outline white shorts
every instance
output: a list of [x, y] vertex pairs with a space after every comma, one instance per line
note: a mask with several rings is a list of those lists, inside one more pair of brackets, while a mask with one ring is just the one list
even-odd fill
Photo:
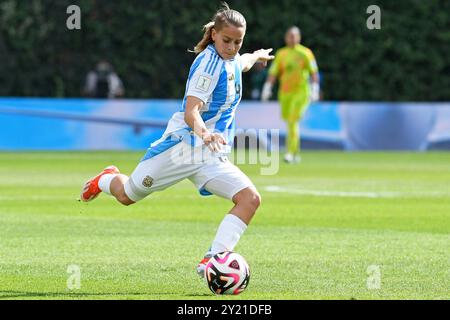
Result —
[[193, 147], [183, 141], [178, 143], [161, 148], [162, 152], [154, 151], [150, 149], [143, 161], [140, 162], [131, 175], [124, 187], [126, 195], [132, 200], [136, 202], [144, 198], [153, 192], [163, 190], [187, 178], [196, 186], [201, 195], [209, 195], [213, 194], [231, 200], [236, 193], [248, 187], [256, 188], [250, 180], [239, 168], [234, 165], [225, 157], [218, 157], [213, 155], [206, 146]]

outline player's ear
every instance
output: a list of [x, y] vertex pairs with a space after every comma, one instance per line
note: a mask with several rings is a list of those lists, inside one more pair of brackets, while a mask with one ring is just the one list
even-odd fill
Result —
[[212, 27], [211, 32], [211, 37], [214, 42], [216, 41], [217, 33], [214, 27], [213, 29]]

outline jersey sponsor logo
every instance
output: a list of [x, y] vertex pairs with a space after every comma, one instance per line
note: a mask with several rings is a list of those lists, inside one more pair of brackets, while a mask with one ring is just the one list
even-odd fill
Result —
[[152, 186], [153, 182], [153, 178], [147, 175], [144, 179], [143, 178], [142, 184], [144, 187], [149, 188]]
[[212, 81], [212, 79], [208, 77], [201, 75], [203, 76], [200, 76], [197, 82], [196, 87], [198, 89], [202, 91], [207, 92], [209, 88]]

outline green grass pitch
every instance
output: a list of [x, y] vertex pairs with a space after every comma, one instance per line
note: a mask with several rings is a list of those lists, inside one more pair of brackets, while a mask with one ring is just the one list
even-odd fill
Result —
[[[302, 165], [290, 166], [281, 163], [278, 175], [262, 177], [259, 166], [240, 166], [252, 179], [262, 195], [263, 204], [235, 250], [247, 258], [252, 272], [248, 289], [241, 296], [215, 297], [195, 273], [195, 267], [214, 237], [217, 226], [231, 207], [231, 202], [215, 197], [201, 197], [188, 180], [161, 192], [156, 193], [134, 206], [124, 207], [104, 194], [89, 204], [77, 202], [80, 189], [85, 180], [107, 165], [115, 164], [126, 174], [130, 174], [144, 152], [33, 152], [29, 153], [0, 153], [0, 299], [304, 299], [450, 299], [450, 153], [366, 153], [304, 152]], [[67, 287], [71, 274], [67, 272], [69, 264], [80, 267], [80, 289]]]

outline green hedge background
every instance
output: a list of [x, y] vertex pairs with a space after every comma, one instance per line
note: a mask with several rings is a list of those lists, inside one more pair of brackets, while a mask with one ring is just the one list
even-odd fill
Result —
[[[93, 68], [99, 59], [108, 58], [125, 84], [126, 98], [179, 98], [183, 96], [187, 72], [195, 55], [187, 52], [202, 36], [201, 26], [208, 21], [220, 5], [220, 1], [202, 0], [179, 1], [147, 0], [112, 1], [76, 0], [0, 0], [0, 96], [28, 96], [79, 97], [86, 73]], [[367, 101], [450, 101], [450, 0], [322, 0], [228, 1], [230, 6], [246, 15], [248, 24], [247, 35], [241, 53], [267, 47], [280, 48], [283, 44], [283, 34], [288, 26], [296, 23], [302, 30], [304, 44], [312, 49], [316, 56], [322, 76], [322, 86], [325, 100]], [[81, 30], [70, 31], [66, 27], [67, 14], [65, 9], [73, 3], [81, 7]], [[372, 4], [380, 5], [382, 11], [381, 30], [366, 29], [367, 7]], [[245, 74], [244, 97], [249, 98], [249, 74]]]

